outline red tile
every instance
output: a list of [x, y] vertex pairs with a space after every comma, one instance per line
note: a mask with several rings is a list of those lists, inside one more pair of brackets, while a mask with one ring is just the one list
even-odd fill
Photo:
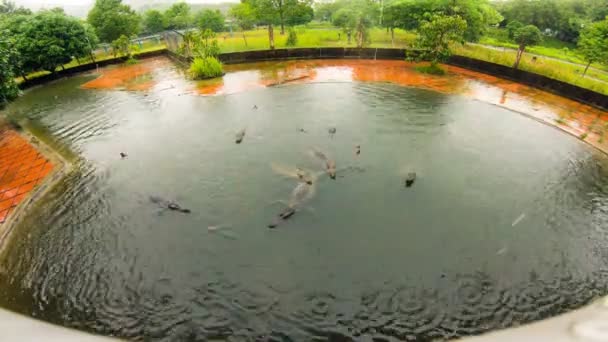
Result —
[[1, 197], [0, 195], [0, 201], [11, 199], [17, 195], [18, 195], [18, 188], [15, 188], [8, 190], [3, 193]]
[[9, 210], [7, 208], [6, 210], [0, 211], [0, 223], [4, 223], [8, 217]]
[[32, 190], [35, 187], [36, 183], [34, 182], [30, 182], [19, 187], [18, 194], [18, 195], [25, 194]]
[[23, 193], [23, 194], [18, 195], [13, 198], [11, 206], [16, 206], [20, 204], [23, 199], [27, 196], [27, 193]]
[[12, 199], [7, 199], [9, 200], [4, 200], [0, 202], [0, 211], [3, 210], [9, 209], [12, 205]]

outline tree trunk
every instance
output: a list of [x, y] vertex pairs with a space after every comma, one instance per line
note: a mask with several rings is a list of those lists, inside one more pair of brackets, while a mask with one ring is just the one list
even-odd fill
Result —
[[246, 38], [245, 31], [243, 31], [242, 34], [242, 36], [244, 40], [245, 46], [248, 47], [248, 44]]
[[351, 43], [351, 37], [352, 33], [348, 32], [350, 33], [347, 33], [347, 44], [350, 45]]
[[592, 61], [589, 61], [585, 68], [585, 69], [582, 76], [585, 77], [586, 74], [590, 66], [591, 62]]
[[513, 67], [514, 69], [518, 69], [519, 65], [525, 49], [525, 47], [524, 45], [520, 45], [518, 50], [517, 53], [516, 59], [515, 63]]
[[78, 64], [81, 65], [80, 59], [77, 57], [74, 58], [76, 59]]
[[90, 57], [93, 63], [96, 63], [94, 56], [91, 50], [90, 55]]
[[283, 35], [284, 35], [285, 32], [284, 27], [284, 23], [282, 17], [281, 20], [281, 29], [280, 34]]
[[268, 27], [268, 31], [269, 39], [270, 49], [273, 50], [275, 49], [274, 36], [274, 32], [272, 24], [269, 24]]
[[394, 27], [391, 27], [391, 42], [393, 49], [395, 45], [394, 42], [395, 35], [394, 34]]
[[65, 70], [64, 65], [61, 65], [61, 68], [64, 72]]
[[21, 75], [24, 80], [24, 81], [28, 81], [28, 80], [25, 73], [23, 72], [21, 72]]
[[360, 29], [357, 33], [357, 46], [358, 48], [362, 48], [363, 46], [363, 31], [360, 31]]

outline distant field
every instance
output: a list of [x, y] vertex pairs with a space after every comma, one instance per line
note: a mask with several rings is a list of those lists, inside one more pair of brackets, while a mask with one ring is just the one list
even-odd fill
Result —
[[[564, 42], [552, 37], [544, 36], [541, 45], [529, 47], [525, 50], [531, 53], [563, 60], [579, 64], [586, 64], [586, 61], [577, 53], [575, 44]], [[479, 42], [480, 44], [506, 48], [517, 49], [517, 45], [508, 39], [508, 32], [504, 29], [493, 28], [488, 31], [487, 35], [483, 37]], [[608, 71], [608, 67], [597, 63], [591, 65], [596, 68]]]
[[[339, 28], [315, 27], [311, 28], [303, 27], [296, 28], [298, 39], [297, 47], [356, 47], [354, 38], [349, 45], [347, 37]], [[265, 49], [269, 49], [268, 34], [267, 29], [262, 29], [245, 31], [245, 40], [243, 37], [243, 32], [234, 32], [232, 36], [228, 33], [223, 33], [219, 35], [218, 39], [222, 52], [230, 52]], [[408, 46], [415, 38], [415, 34], [401, 30], [395, 30], [395, 44], [393, 45], [391, 41], [391, 35], [385, 29], [375, 28], [370, 31], [371, 43], [367, 47], [388, 47], [403, 48]], [[275, 29], [275, 48], [286, 48], [287, 34], [280, 36], [280, 26]]]
[[[555, 60], [545, 59], [539, 59], [536, 61], [532, 61], [532, 56], [524, 54], [520, 66], [521, 69], [562, 81], [608, 95], [608, 79], [608, 75], [602, 72], [594, 72], [590, 70], [588, 74], [597, 78], [581, 77], [584, 67]], [[458, 45], [453, 47], [455, 54], [508, 66], [513, 66], [516, 56], [516, 51], [501, 51], [481, 46], [465, 45], [467, 46]]]

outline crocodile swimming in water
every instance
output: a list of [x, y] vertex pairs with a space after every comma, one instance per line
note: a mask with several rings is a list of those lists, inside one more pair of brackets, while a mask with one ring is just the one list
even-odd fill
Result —
[[238, 132], [237, 132], [235, 136], [235, 140], [236, 144], [240, 144], [243, 140], [245, 136], [246, 132], [246, 129], [243, 129]]
[[329, 176], [332, 179], [336, 179], [336, 165], [335, 161], [327, 156], [326, 154], [319, 150], [315, 148], [314, 147], [311, 151], [311, 155], [319, 159], [323, 162], [323, 166], [326, 172]]
[[156, 196], [150, 196], [149, 198], [151, 202], [157, 204], [160, 208], [164, 209], [168, 209], [172, 211], [175, 211], [183, 213], [191, 213], [191, 211], [192, 210], [183, 208], [178, 204], [174, 202], [166, 200], [160, 197]]
[[296, 179], [309, 185], [312, 185], [314, 180], [315, 176], [312, 175], [310, 171], [297, 167], [293, 168], [285, 165], [273, 162], [271, 165], [272, 170], [276, 173], [284, 176]]
[[312, 186], [306, 183], [300, 183], [296, 186], [292, 192], [289, 200], [286, 204], [286, 208], [281, 211], [278, 215], [276, 219], [267, 226], [270, 228], [275, 228], [279, 225], [280, 221], [288, 219], [295, 214], [298, 209], [307, 201], [311, 199], [314, 195], [316, 191], [315, 184], [314, 182]]

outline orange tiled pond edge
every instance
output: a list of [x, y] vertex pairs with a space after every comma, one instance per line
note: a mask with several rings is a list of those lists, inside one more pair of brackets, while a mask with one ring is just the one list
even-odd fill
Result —
[[48, 147], [26, 132], [20, 133], [14, 130], [6, 128], [0, 128], [0, 252], [4, 243], [8, 238], [14, 226], [24, 214], [29, 206], [37, 200], [61, 178], [67, 169], [68, 163]]

